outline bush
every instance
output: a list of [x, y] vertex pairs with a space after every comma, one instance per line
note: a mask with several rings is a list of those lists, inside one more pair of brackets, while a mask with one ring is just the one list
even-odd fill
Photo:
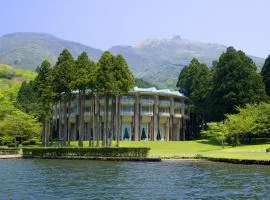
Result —
[[14, 143], [8, 143], [7, 146], [10, 147], [16, 147], [16, 144]]
[[24, 141], [23, 140], [22, 145], [26, 146], [30, 144], [30, 141]]
[[270, 152], [270, 148], [269, 148], [265, 150], [267, 151], [265, 152]]
[[109, 148], [108, 147], [94, 148], [73, 148], [67, 147], [57, 148], [53, 147], [53, 148], [49, 147], [49, 148], [36, 147], [34, 148], [23, 148], [23, 156], [26, 157], [37, 157], [41, 158], [46, 157], [50, 157], [67, 156], [67, 157], [71, 156], [78, 157], [82, 156], [89, 157], [146, 157], [150, 149], [151, 148], [135, 148], [123, 147], [117, 148], [113, 147]]
[[29, 141], [29, 145], [35, 145], [36, 144], [36, 140], [32, 139]]

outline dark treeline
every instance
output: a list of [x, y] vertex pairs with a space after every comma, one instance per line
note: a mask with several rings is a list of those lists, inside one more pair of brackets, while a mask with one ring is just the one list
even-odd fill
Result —
[[262, 73], [257, 73], [257, 67], [253, 61], [243, 51], [237, 51], [232, 47], [228, 47], [226, 52], [222, 53], [218, 60], [213, 62], [212, 68], [208, 68], [206, 64], [200, 63], [197, 59], [193, 59], [188, 66], [185, 66], [179, 75], [177, 86], [189, 99], [190, 109], [190, 119], [188, 129], [190, 139], [199, 138], [201, 130], [207, 128], [207, 122], [220, 122], [225, 123], [228, 118], [228, 114], [235, 114], [239, 113], [239, 109], [245, 107], [247, 104], [252, 105], [257, 105], [263, 102], [267, 102], [270, 98], [266, 96], [269, 95], [270, 81], [270, 55], [266, 60], [261, 72]]
[[[75, 60], [67, 49], [64, 49], [59, 56], [55, 66], [52, 67], [50, 63], [46, 60], [42, 62], [41, 66], [36, 69], [38, 76], [32, 81], [23, 83], [18, 93], [17, 101], [25, 112], [33, 113], [42, 123], [42, 141], [44, 145], [48, 145], [52, 130], [52, 117], [53, 105], [59, 103], [63, 109], [63, 113], [60, 114], [60, 120], [65, 118], [63, 127], [59, 127], [60, 136], [63, 140], [63, 144], [66, 144], [67, 140], [69, 140], [68, 118], [67, 109], [71, 105], [72, 93], [74, 90], [78, 91], [79, 101], [79, 146], [83, 146], [84, 128], [84, 111], [85, 97], [87, 93], [90, 94], [98, 91], [105, 96], [105, 112], [104, 131], [102, 141], [103, 146], [110, 146], [109, 133], [111, 130], [109, 130], [108, 110], [108, 104], [109, 98], [112, 98], [114, 103], [116, 103], [118, 96], [129, 91], [134, 85], [134, 78], [124, 58], [120, 55], [114, 56], [107, 51], [105, 51], [97, 63], [89, 59], [87, 53], [83, 52]], [[112, 116], [116, 111], [116, 106], [112, 105]], [[93, 145], [93, 141], [89, 141], [89, 145]], [[98, 137], [93, 136], [92, 140]], [[118, 132], [118, 130], [113, 130], [114, 131]]]

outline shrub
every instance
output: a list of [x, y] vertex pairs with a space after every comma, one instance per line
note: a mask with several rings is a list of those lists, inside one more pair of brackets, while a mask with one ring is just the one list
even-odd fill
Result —
[[35, 145], [36, 144], [36, 140], [32, 139], [29, 141], [29, 145]]
[[97, 157], [146, 157], [150, 149], [148, 148], [135, 148], [123, 147], [117, 148], [113, 147], [109, 148], [108, 147], [94, 148], [76, 148], [64, 147], [60, 148], [52, 147], [54, 148], [49, 147], [49, 148], [36, 147], [34, 148], [23, 148], [23, 156], [26, 157], [42, 157], [40, 158], [47, 157], [68, 156], [72, 156], [76, 157], [76, 156]]
[[24, 141], [23, 140], [22, 145], [26, 146], [30, 144], [30, 141]]
[[7, 146], [10, 147], [16, 147], [16, 144], [14, 143], [8, 143]]
[[270, 148], [268, 148], [267, 147], [266, 152], [270, 152]]

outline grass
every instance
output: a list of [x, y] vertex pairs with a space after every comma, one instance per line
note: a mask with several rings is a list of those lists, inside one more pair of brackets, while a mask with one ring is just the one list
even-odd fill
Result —
[[[235, 147], [227, 146], [223, 148], [219, 145], [217, 145], [206, 140], [195, 140], [193, 141], [172, 141], [168, 142], [164, 141], [120, 141], [120, 147], [148, 147], [151, 149], [149, 153], [148, 157], [169, 158], [194, 158], [202, 156], [204, 157], [227, 158], [239, 159], [256, 160], [270, 160], [270, 153], [266, 153], [266, 149], [270, 148], [270, 144], [264, 144], [244, 145]], [[78, 141], [71, 141], [70, 146], [73, 147], [78, 147]], [[84, 147], [88, 147], [90, 141], [84, 141], [83, 143]], [[112, 141], [112, 146], [116, 146], [116, 141]], [[101, 140], [100, 143], [101, 146]]]
[[121, 141], [120, 144], [121, 147], [147, 147], [151, 148], [150, 152], [149, 153], [149, 157], [169, 158], [186, 157], [193, 157], [197, 154], [199, 154], [196, 152], [202, 152], [217, 151], [222, 149], [222, 147], [215, 145], [210, 143], [205, 140], [197, 140], [195, 141], [173, 141], [169, 142], [161, 141]]

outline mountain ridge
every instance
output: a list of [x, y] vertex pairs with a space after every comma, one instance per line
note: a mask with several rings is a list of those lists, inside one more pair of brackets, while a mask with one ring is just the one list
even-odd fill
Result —
[[[134, 45], [118, 45], [107, 49], [114, 54], [122, 54], [125, 58], [136, 77], [140, 78], [158, 85], [160, 87], [174, 87], [179, 73], [182, 68], [189, 63], [192, 58], [195, 57], [200, 61], [206, 63], [210, 68], [212, 64], [212, 61], [217, 60], [221, 53], [225, 51], [227, 47], [223, 45], [183, 39], [179, 36], [174, 36], [173, 38], [157, 39], [148, 39]], [[96, 60], [102, 55], [103, 51], [80, 43], [62, 39], [54, 35], [45, 33], [25, 32], [17, 32], [6, 34], [0, 37], [0, 63], [8, 64], [18, 68], [24, 68], [34, 70], [45, 58], [54, 64], [55, 63], [60, 52], [66, 47], [76, 58], [82, 51], [86, 51], [91, 59]], [[259, 57], [251, 56], [255, 63], [260, 67], [263, 63], [264, 59]]]

